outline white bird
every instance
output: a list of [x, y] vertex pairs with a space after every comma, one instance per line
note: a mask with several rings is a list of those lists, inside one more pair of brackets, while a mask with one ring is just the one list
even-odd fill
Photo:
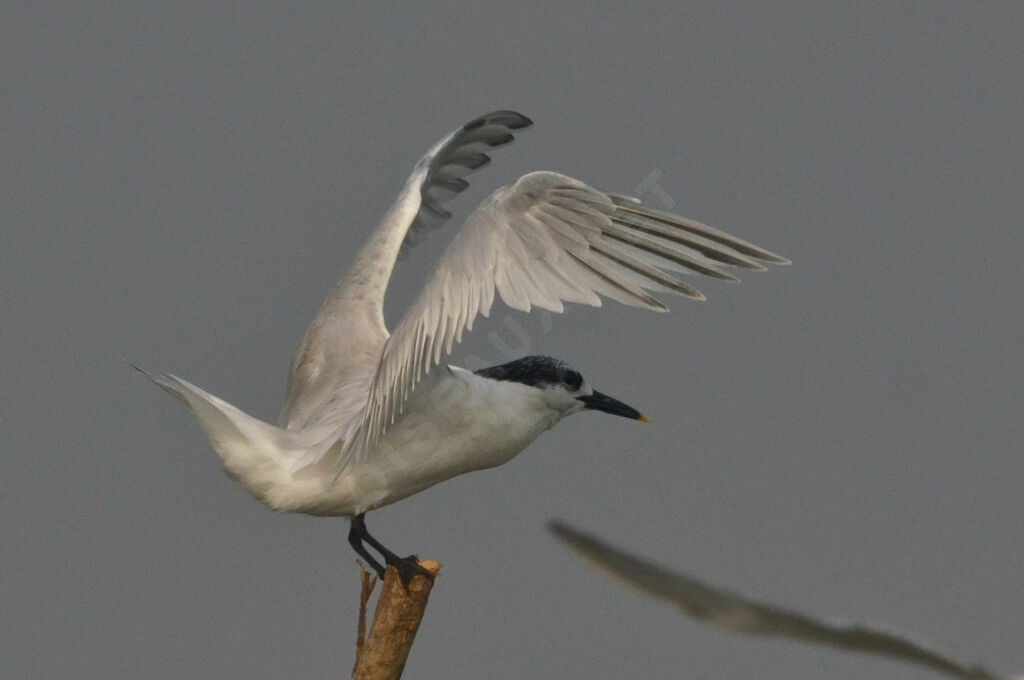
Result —
[[527, 312], [534, 306], [561, 313], [565, 301], [600, 306], [603, 297], [658, 312], [668, 309], [646, 291], [671, 292], [702, 301], [704, 295], [667, 272], [697, 273], [736, 282], [720, 265], [764, 271], [763, 263], [789, 264], [784, 258], [706, 225], [648, 208], [635, 199], [598, 190], [557, 172], [532, 172], [493, 193], [472, 213], [448, 247], [413, 305], [391, 333], [385, 325], [382, 302], [399, 252], [451, 216], [441, 204], [469, 186], [463, 178], [491, 160], [485, 151], [513, 141], [513, 131], [533, 124], [515, 111], [496, 111], [471, 121], [443, 138], [421, 158], [390, 209], [328, 297], [300, 343], [291, 366], [286, 400], [278, 427], [261, 421], [186, 381], [169, 374], [145, 374], [192, 409], [229, 475], [253, 496], [275, 510], [352, 518], [348, 541], [382, 577], [385, 568], [365, 548], [370, 545], [407, 580], [423, 570], [414, 557], [400, 558], [367, 533], [365, 513], [409, 496], [457, 475], [504, 464], [567, 415], [589, 408], [646, 422], [642, 413], [591, 388], [575, 369], [550, 357], [528, 357], [475, 372], [441, 362], [479, 314], [488, 315], [496, 294], [510, 307]]

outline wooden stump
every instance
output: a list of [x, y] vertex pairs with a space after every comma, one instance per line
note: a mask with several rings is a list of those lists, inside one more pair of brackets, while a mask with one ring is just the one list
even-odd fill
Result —
[[377, 582], [376, 578], [364, 570], [361, 577], [362, 590], [356, 660], [352, 676], [353, 680], [396, 680], [400, 678], [417, 631], [425, 611], [434, 580], [441, 568], [440, 563], [432, 559], [419, 562], [433, 576], [414, 575], [407, 587], [402, 582], [397, 570], [391, 566], [387, 568], [369, 634], [365, 634], [365, 613], [368, 600]]

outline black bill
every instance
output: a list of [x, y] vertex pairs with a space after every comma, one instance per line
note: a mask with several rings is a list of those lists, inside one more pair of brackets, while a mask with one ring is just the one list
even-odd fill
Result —
[[602, 411], [611, 414], [625, 417], [643, 422], [649, 422], [649, 420], [645, 415], [633, 408], [617, 400], [595, 390], [592, 395], [577, 397], [578, 400], [584, 403], [585, 408]]

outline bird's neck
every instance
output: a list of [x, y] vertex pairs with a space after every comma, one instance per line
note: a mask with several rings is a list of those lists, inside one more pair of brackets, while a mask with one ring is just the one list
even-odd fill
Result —
[[487, 406], [495, 412], [498, 420], [504, 421], [504, 427], [532, 432], [531, 438], [544, 430], [549, 429], [562, 419], [566, 414], [547, 403], [538, 390], [514, 381], [494, 380], [466, 372], [465, 379], [474, 387], [473, 403], [475, 409], [480, 410]]

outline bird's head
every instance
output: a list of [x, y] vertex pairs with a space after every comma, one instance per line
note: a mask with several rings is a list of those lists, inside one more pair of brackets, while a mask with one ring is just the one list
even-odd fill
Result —
[[561, 418], [583, 410], [595, 410], [649, 423], [648, 418], [635, 409], [590, 387], [579, 372], [561, 360], [539, 355], [525, 357], [511, 362], [478, 370], [476, 374], [489, 379], [515, 382], [537, 390], [538, 395], [548, 407], [560, 413]]

